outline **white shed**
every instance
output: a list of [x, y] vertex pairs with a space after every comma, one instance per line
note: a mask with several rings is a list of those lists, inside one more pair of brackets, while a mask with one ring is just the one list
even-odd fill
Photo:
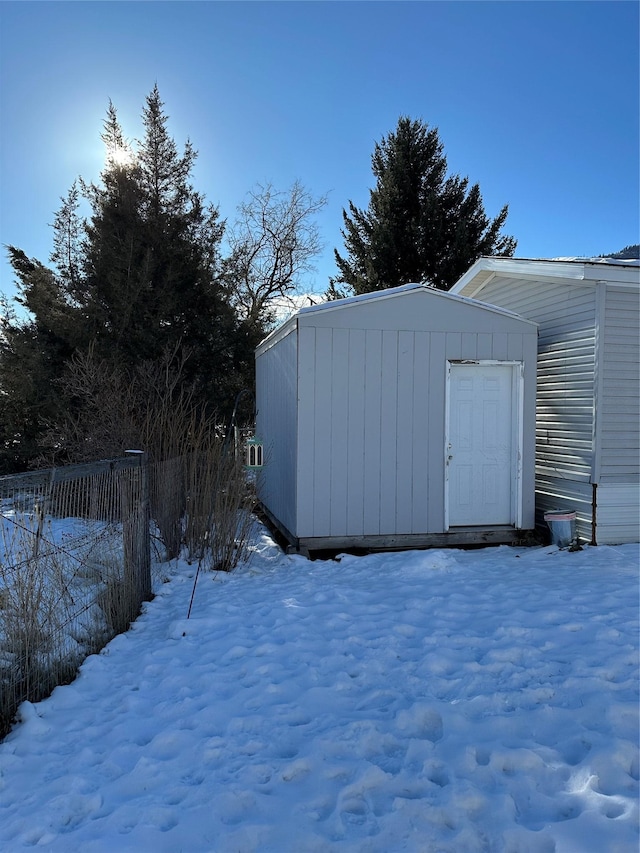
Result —
[[452, 289], [453, 293], [479, 298], [538, 322], [539, 330], [536, 461], [536, 492], [537, 520], [541, 524], [544, 511], [559, 508], [576, 509], [577, 530], [581, 540], [596, 544], [637, 542], [640, 538], [640, 269], [636, 263], [603, 260], [520, 260], [505, 258], [480, 258]]
[[420, 285], [405, 286], [304, 308], [266, 338], [256, 351], [257, 436], [264, 442], [265, 465], [259, 480], [259, 498], [267, 515], [296, 549], [427, 547], [433, 545], [513, 541], [534, 526], [534, 423], [537, 326], [511, 312]]

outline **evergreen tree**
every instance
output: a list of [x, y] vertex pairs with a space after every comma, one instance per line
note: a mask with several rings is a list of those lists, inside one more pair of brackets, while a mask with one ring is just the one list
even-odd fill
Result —
[[[196, 153], [188, 141], [181, 152], [170, 134], [159, 91], [155, 86], [144, 102], [142, 140], [131, 142], [123, 134], [114, 105], [110, 101], [101, 136], [106, 148], [105, 166], [97, 182], [76, 181], [62, 201], [53, 223], [53, 249], [47, 267], [15, 247], [9, 247], [10, 260], [18, 283], [18, 302], [28, 311], [26, 319], [19, 319], [6, 300], [0, 300], [0, 470], [7, 472], [22, 468], [44, 455], [63, 463], [72, 432], [76, 446], [84, 424], [89, 431], [96, 426], [95, 398], [90, 414], [85, 403], [89, 396], [78, 386], [79, 377], [107, 376], [119, 387], [143, 387], [139, 376], [162, 374], [167, 364], [180, 364], [179, 379], [172, 387], [178, 397], [186, 394], [204, 414], [216, 411], [222, 420], [231, 412], [239, 391], [253, 387], [254, 349], [271, 318], [273, 298], [289, 293], [319, 247], [316, 229], [308, 220], [325, 202], [312, 199], [298, 183], [285, 195], [269, 189], [242, 208], [245, 219], [230, 241], [231, 258], [220, 257], [225, 226], [216, 207], [208, 204], [190, 183]], [[94, 433], [84, 444], [84, 448], [99, 446], [101, 437]], [[88, 218], [81, 216], [81, 206], [88, 207]]]
[[0, 474], [23, 469], [42, 452], [41, 438], [51, 425], [65, 415], [66, 407], [57, 388], [56, 382], [73, 350], [72, 338], [78, 326], [76, 310], [60, 297], [60, 284], [53, 271], [36, 260], [29, 258], [20, 250], [10, 246], [8, 250], [11, 263], [16, 274], [19, 294], [16, 301], [31, 313], [26, 319], [19, 319], [5, 299], [0, 308]]
[[[100, 184], [87, 187], [93, 213], [88, 224], [84, 267], [87, 312], [95, 328], [99, 356], [109, 350], [128, 365], [138, 359], [152, 359], [183, 340], [206, 360], [212, 348], [219, 349], [213, 338], [234, 333], [235, 320], [219, 274], [219, 247], [224, 227], [214, 206], [206, 208], [200, 195], [194, 191], [188, 180], [196, 154], [188, 143], [182, 156], [167, 131], [167, 122], [157, 88], [148, 96], [143, 115], [145, 135], [139, 144], [134, 159], [116, 157], [109, 159]], [[115, 113], [111, 106], [103, 137], [108, 150], [122, 151], [124, 144]]]
[[516, 245], [514, 238], [501, 234], [508, 212], [506, 204], [493, 221], [486, 216], [479, 186], [457, 175], [447, 176], [447, 162], [437, 130], [418, 120], [401, 117], [395, 131], [376, 143], [372, 157], [372, 170], [376, 183], [370, 194], [369, 207], [363, 211], [349, 201], [349, 213], [343, 210], [345, 257], [335, 250], [339, 275], [332, 279], [328, 293], [329, 298], [362, 293], [413, 282], [421, 282], [446, 290], [482, 255], [512, 255]]
[[606, 257], [619, 260], [636, 260], [640, 259], [640, 244], [632, 244], [634, 245], [629, 245], [617, 252], [609, 255], [602, 255], [599, 257]]
[[79, 214], [80, 198], [80, 190], [75, 180], [66, 197], [61, 199], [62, 205], [56, 214], [53, 225], [53, 250], [49, 260], [54, 264], [58, 274], [61, 293], [65, 296], [68, 303], [77, 304], [82, 297], [82, 271], [84, 224]]
[[10, 259], [18, 281], [19, 301], [29, 312], [27, 320], [19, 320], [5, 304], [0, 335], [0, 392], [4, 404], [0, 419], [0, 455], [4, 454], [4, 467], [24, 466], [25, 461], [53, 448], [42, 443], [45, 432], [54, 437], [68, 410], [78, 404], [59, 381], [74, 356], [88, 353], [128, 374], [141, 362], [159, 364], [170, 350], [179, 360], [185, 353], [183, 382], [193, 388], [200, 407], [229, 412], [238, 391], [252, 382], [254, 338], [235, 313], [227, 281], [221, 273], [220, 247], [224, 226], [215, 207], [207, 206], [189, 182], [195, 154], [189, 142], [181, 155], [169, 133], [158, 90], [153, 88], [143, 111], [144, 137], [134, 148], [124, 138], [114, 107], [110, 102], [102, 136], [107, 151], [106, 163], [98, 184], [79, 184], [92, 213], [86, 222], [79, 217], [80, 191], [74, 183], [55, 218], [51, 268], [10, 246]]

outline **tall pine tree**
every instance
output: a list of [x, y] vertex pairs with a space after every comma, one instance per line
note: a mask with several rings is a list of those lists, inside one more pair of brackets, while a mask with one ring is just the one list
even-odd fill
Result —
[[198, 353], [200, 363], [210, 362], [214, 351], [220, 351], [220, 338], [233, 336], [236, 321], [220, 275], [219, 247], [224, 227], [214, 206], [207, 207], [190, 183], [190, 175], [196, 155], [188, 142], [182, 155], [170, 135], [158, 91], [156, 87], [147, 98], [143, 114], [145, 132], [133, 158], [116, 156], [125, 146], [112, 107], [103, 136], [107, 148], [117, 152], [108, 162], [100, 185], [87, 187], [93, 213], [87, 227], [84, 267], [87, 312], [94, 325], [100, 354], [110, 351], [127, 364], [140, 359], [156, 359], [162, 351], [182, 343]]
[[447, 162], [438, 131], [419, 120], [401, 117], [395, 130], [375, 145], [371, 168], [377, 184], [371, 191], [368, 209], [362, 210], [349, 201], [349, 212], [343, 211], [345, 256], [334, 250], [339, 275], [332, 279], [328, 294], [329, 298], [368, 292], [413, 282], [426, 283], [446, 291], [480, 255], [512, 255], [516, 245], [514, 238], [501, 234], [508, 212], [506, 204], [492, 221], [486, 216], [479, 186], [457, 175], [447, 176]]
[[64, 417], [67, 409], [56, 384], [74, 350], [73, 340], [81, 319], [74, 308], [61, 298], [59, 281], [53, 271], [36, 260], [27, 257], [23, 251], [8, 246], [10, 260], [17, 277], [19, 293], [16, 301], [31, 314], [25, 318], [18, 316], [6, 300], [2, 301], [0, 316], [0, 474], [23, 470], [43, 451], [42, 437], [52, 424]]
[[221, 273], [220, 246], [224, 228], [216, 207], [207, 205], [191, 184], [191, 173], [196, 154], [188, 142], [181, 154], [167, 129], [168, 120], [156, 86], [147, 98], [143, 112], [144, 135], [140, 142], [129, 146], [120, 127], [115, 108], [110, 103], [102, 137], [106, 147], [106, 163], [98, 184], [79, 184], [91, 212], [87, 222], [79, 216], [80, 192], [76, 183], [62, 202], [54, 222], [54, 245], [49, 267], [27, 257], [20, 249], [9, 247], [10, 259], [17, 279], [20, 303], [30, 312], [25, 320], [19, 320], [5, 305], [0, 332], [0, 392], [3, 404], [0, 416], [0, 457], [4, 456], [4, 470], [22, 466], [41, 452], [51, 452], [42, 437], [53, 435], [77, 400], [67, 395], [60, 380], [73, 357], [89, 353], [126, 374], [142, 362], [160, 364], [170, 351], [184, 367], [183, 382], [195, 390], [195, 397], [203, 408], [229, 411], [238, 391], [252, 382], [253, 332], [244, 326], [233, 309], [227, 279]]

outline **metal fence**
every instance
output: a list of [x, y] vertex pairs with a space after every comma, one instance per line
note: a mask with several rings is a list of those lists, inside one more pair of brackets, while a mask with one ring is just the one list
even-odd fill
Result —
[[19, 704], [24, 700], [37, 701], [47, 695], [56, 685], [72, 679], [82, 659], [100, 648], [136, 618], [142, 602], [151, 596], [149, 468], [145, 453], [133, 453], [123, 458], [0, 477], [0, 737], [7, 733]]

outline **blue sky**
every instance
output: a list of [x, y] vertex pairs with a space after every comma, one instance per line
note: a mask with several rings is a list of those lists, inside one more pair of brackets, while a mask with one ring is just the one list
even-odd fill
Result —
[[[141, 135], [140, 113], [144, 100], [156, 81], [170, 118], [169, 129], [181, 145], [188, 136], [199, 152], [193, 183], [230, 221], [247, 192], [258, 182], [270, 181], [283, 190], [298, 178], [314, 195], [329, 194], [329, 203], [317, 220], [326, 248], [304, 287], [322, 293], [334, 271], [333, 247], [342, 250], [341, 213], [350, 200], [364, 208], [373, 180], [369, 163], [375, 142], [394, 129], [401, 114], [438, 127], [451, 170], [479, 183], [489, 216], [510, 203], [507, 231], [518, 239], [517, 257], [588, 256], [617, 250], [639, 240], [639, 5], [635, 2], [228, 2], [4, 2], [0, 3], [0, 243], [15, 245], [46, 263], [51, 249], [51, 223], [60, 200], [77, 176], [97, 180], [104, 159], [100, 134], [109, 99], [114, 102], [127, 137]], [[11, 295], [13, 275], [4, 257], [0, 266], [0, 291]]]

